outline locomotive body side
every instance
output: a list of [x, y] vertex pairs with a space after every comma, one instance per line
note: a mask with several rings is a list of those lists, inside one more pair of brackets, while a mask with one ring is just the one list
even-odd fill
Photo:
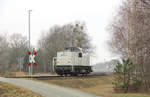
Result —
[[57, 52], [57, 57], [55, 58], [54, 67], [56, 73], [60, 75], [68, 75], [66, 74], [74, 75], [83, 74], [87, 75], [88, 74], [91, 72], [92, 72], [92, 70], [90, 64], [90, 58], [89, 54], [81, 52], [82, 51], [69, 51], [71, 50], [67, 51]]

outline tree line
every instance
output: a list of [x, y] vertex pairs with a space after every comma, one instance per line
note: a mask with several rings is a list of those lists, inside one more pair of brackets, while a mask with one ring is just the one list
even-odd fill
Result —
[[[52, 27], [47, 31], [42, 33], [37, 45], [36, 49], [37, 55], [35, 58], [36, 62], [37, 62], [38, 66], [34, 66], [34, 73], [50, 73], [54, 72], [52, 69], [53, 57], [56, 57], [57, 51], [61, 51], [65, 49], [64, 48], [72, 46], [75, 46], [83, 48], [86, 52], [93, 53], [93, 47], [91, 43], [91, 40], [87, 32], [86, 24], [83, 22], [78, 21], [76, 22], [75, 22], [63, 25], [62, 26], [56, 25]], [[27, 65], [29, 61], [29, 56], [26, 50], [33, 51], [35, 47], [31, 46], [30, 50], [28, 46], [29, 44], [29, 42], [27, 38], [21, 34], [15, 33], [16, 34], [8, 35], [0, 35], [0, 72], [3, 73], [8, 71], [9, 72], [13, 72], [19, 71], [28, 72], [28, 67]]]

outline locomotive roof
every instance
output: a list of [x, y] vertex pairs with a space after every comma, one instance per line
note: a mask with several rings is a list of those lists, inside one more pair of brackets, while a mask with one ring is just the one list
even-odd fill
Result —
[[69, 47], [65, 48], [65, 51], [76, 52], [81, 52], [83, 50], [81, 48], [77, 47]]

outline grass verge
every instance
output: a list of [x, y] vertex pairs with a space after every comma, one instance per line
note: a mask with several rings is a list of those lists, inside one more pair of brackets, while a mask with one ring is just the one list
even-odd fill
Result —
[[32, 91], [22, 88], [20, 88], [20, 87], [9, 84], [8, 83], [0, 82], [0, 97], [43, 97], [38, 94], [32, 92]]
[[64, 79], [66, 78], [59, 80], [61, 79], [55, 79], [37, 80], [40, 81], [52, 84], [58, 85], [60, 86], [73, 88], [78, 89], [82, 91], [83, 91], [99, 95], [105, 97], [150, 97], [150, 95], [146, 94], [138, 93], [126, 93], [128, 94], [120, 93], [114, 93], [112, 84], [113, 76], [111, 75], [112, 76], [107, 76], [93, 77], [89, 78], [91, 77], [84, 78], [86, 77], [82, 78], [83, 77], [79, 78], [76, 78], [72, 77], [69, 79], [70, 78]]

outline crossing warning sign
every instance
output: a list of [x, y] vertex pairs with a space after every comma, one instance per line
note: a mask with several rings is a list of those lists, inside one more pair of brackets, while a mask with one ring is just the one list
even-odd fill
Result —
[[39, 65], [35, 62], [35, 59], [34, 59], [37, 54], [38, 53], [34, 51], [33, 54], [29, 51], [27, 51], [29, 56], [29, 63], [26, 65], [31, 66], [32, 62], [35, 66]]

